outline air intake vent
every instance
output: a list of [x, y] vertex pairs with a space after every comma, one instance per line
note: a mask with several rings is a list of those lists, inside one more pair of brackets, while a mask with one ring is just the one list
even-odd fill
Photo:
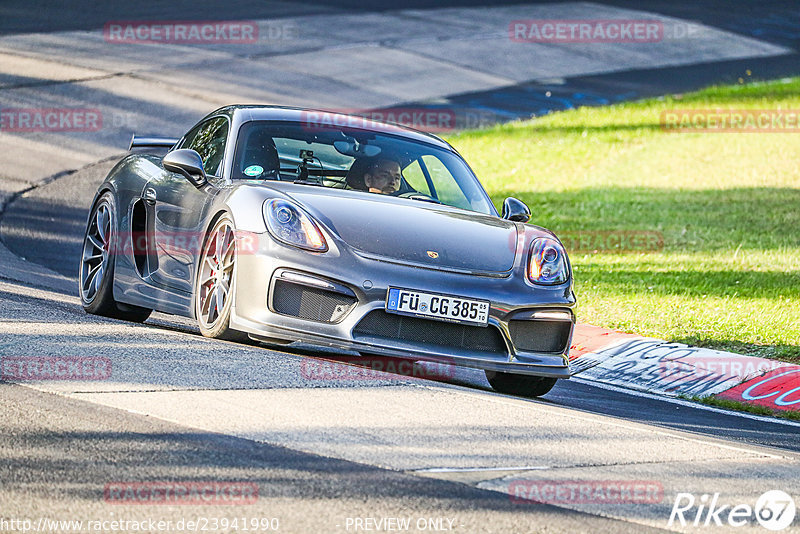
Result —
[[345, 317], [358, 301], [355, 297], [278, 279], [275, 283], [272, 298], [272, 309], [278, 313], [305, 319], [329, 323], [336, 323]]
[[572, 324], [570, 321], [521, 320], [510, 320], [509, 325], [509, 330], [515, 346], [519, 351], [546, 353], [562, 353], [566, 348]]
[[360, 321], [354, 330], [354, 334], [356, 338], [367, 336], [391, 339], [433, 347], [452, 348], [470, 351], [489, 352], [496, 354], [508, 354], [508, 350], [499, 331], [494, 326], [482, 327], [456, 324], [386, 313], [380, 309], [369, 313]]

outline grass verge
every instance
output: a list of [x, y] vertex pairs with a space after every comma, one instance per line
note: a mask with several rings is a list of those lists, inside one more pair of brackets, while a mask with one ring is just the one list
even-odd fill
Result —
[[673, 341], [800, 363], [800, 127], [796, 133], [741, 132], [715, 133], [668, 131], [660, 125], [663, 111], [697, 109], [800, 110], [800, 77], [776, 81], [711, 88], [697, 92], [604, 107], [585, 107], [477, 131], [459, 132], [448, 139], [466, 157], [498, 206], [506, 196], [518, 196], [532, 208], [532, 223], [551, 229], [565, 241], [573, 266], [579, 321]]

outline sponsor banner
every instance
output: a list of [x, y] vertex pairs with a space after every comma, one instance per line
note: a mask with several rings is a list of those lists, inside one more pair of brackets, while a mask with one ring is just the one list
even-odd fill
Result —
[[662, 111], [660, 115], [660, 127], [666, 132], [689, 133], [800, 133], [800, 109], [733, 109], [729, 110], [719, 109], [677, 109]]
[[0, 379], [12, 381], [38, 381], [42, 380], [91, 381], [107, 380], [111, 377], [112, 365], [111, 360], [106, 357], [43, 357], [21, 356], [4, 356], [0, 361]]
[[633, 480], [543, 480], [517, 479], [509, 482], [508, 493], [511, 500], [514, 504], [534, 503], [561, 504], [653, 504], [662, 502], [664, 493], [663, 486], [659, 481]]
[[100, 130], [103, 126], [103, 115], [99, 109], [89, 108], [0, 108], [0, 132], [94, 132]]
[[652, 43], [664, 41], [664, 24], [657, 20], [595, 19], [528, 19], [511, 21], [508, 29], [509, 37], [513, 42], [528, 43]]
[[258, 485], [250, 482], [219, 482], [215, 481], [201, 482], [188, 482], [154, 481], [152, 482], [112, 482], [105, 485], [104, 490], [104, 499], [107, 503], [116, 504], [169, 505], [252, 505], [258, 500]]
[[716, 397], [768, 407], [774, 410], [786, 411], [791, 410], [800, 411], [800, 366], [795, 365], [783, 364], [783, 366], [773, 369], [761, 376], [747, 380], [727, 390], [716, 395]]
[[254, 21], [166, 21], [152, 20], [150, 21], [110, 21], [105, 24], [103, 30], [103, 37], [106, 42], [114, 44], [140, 44], [144, 43], [169, 44], [252, 44], [259, 41], [259, 25]]
[[579, 323], [575, 326], [570, 353], [570, 367], [573, 374], [587, 379], [631, 389], [674, 396], [681, 395], [705, 397], [712, 396], [758, 405], [781, 411], [800, 411], [800, 366], [778, 361], [668, 342]]
[[701, 375], [714, 374], [721, 377], [744, 379], [756, 376], [780, 367], [784, 367], [786, 364], [778, 361], [751, 357], [730, 353], [713, 351], [693, 353], [686, 355], [680, 355], [676, 358], [660, 360], [658, 364], [658, 370], [672, 384], [679, 385], [683, 382], [691, 382]]
[[[751, 368], [756, 372], [764, 366], [775, 363], [762, 364], [765, 360], [709, 349], [693, 347], [679, 343], [671, 343], [651, 338], [635, 337], [622, 340], [610, 346], [583, 356], [597, 363], [580, 371], [582, 377], [627, 388], [670, 395], [708, 396], [724, 391], [740, 383], [743, 377], [736, 373]], [[703, 366], [695, 366], [692, 362], [703, 362]]]

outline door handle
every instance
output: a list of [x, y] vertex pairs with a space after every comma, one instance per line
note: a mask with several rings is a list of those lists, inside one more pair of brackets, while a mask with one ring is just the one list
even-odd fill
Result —
[[144, 200], [150, 203], [154, 203], [157, 199], [157, 194], [155, 189], [151, 187], [147, 187], [144, 192], [143, 196]]

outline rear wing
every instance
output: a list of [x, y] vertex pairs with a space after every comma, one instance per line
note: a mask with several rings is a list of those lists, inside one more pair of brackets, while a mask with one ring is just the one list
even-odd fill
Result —
[[173, 138], [151, 137], [138, 137], [134, 134], [130, 142], [129, 151], [135, 148], [171, 148], [180, 140]]

